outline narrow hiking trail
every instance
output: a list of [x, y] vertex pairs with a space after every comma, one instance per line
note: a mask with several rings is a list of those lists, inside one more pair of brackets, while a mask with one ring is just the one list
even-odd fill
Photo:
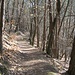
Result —
[[[9, 75], [60, 75], [58, 72], [53, 66], [52, 61], [51, 63], [50, 58], [47, 58], [46, 55], [44, 55], [42, 51], [38, 48], [32, 47], [34, 46], [29, 45], [29, 42], [25, 40], [25, 37], [24, 36], [17, 35], [15, 39], [14, 38], [14, 42], [15, 40], [18, 48], [16, 50], [12, 50], [8, 52], [10, 53], [6, 56], [7, 58], [5, 59], [9, 61], [8, 67], [9, 65]], [[24, 40], [23, 38], [24, 37]]]

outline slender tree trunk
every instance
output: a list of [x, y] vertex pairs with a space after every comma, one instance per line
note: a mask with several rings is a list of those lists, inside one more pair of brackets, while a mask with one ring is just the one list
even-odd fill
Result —
[[60, 5], [60, 0], [57, 0], [56, 7], [57, 12], [58, 16], [57, 17], [56, 29], [56, 33], [55, 46], [55, 50], [56, 54], [55, 52], [56, 56], [54, 57], [59, 58], [59, 52], [58, 43], [57, 42], [59, 38], [58, 34], [58, 30], [60, 26], [60, 9], [61, 5], [60, 7], [61, 3]]
[[4, 6], [3, 8], [4, 4], [4, 0], [0, 0], [0, 8], [1, 6], [0, 11], [0, 17], [1, 15], [0, 20], [0, 52], [2, 55], [2, 32], [3, 20], [3, 10]]
[[[34, 41], [36, 33], [36, 16], [34, 16], [34, 17], [30, 19], [30, 43], [33, 47], [34, 44]], [[32, 3], [32, 7], [33, 5], [34, 7], [33, 6], [31, 10], [31, 14], [35, 15], [36, 13], [36, 1], [34, 0], [34, 2]], [[34, 21], [34, 26], [33, 24]], [[33, 4], [34, 3], [34, 5]]]
[[19, 20], [18, 21], [19, 31], [22, 31], [23, 32], [22, 28], [21, 19], [23, 11], [24, 4], [24, 0], [22, 2], [22, 6], [20, 10]]
[[[13, 7], [12, 12], [11, 16], [12, 15], [10, 22], [14, 21], [13, 20], [14, 12], [15, 0], [13, 2]], [[9, 35], [10, 33], [12, 28], [12, 24], [10, 24]]]
[[39, 47], [39, 29], [38, 20], [39, 22], [38, 17], [38, 0], [36, 0], [36, 29], [37, 41], [37, 47]]
[[47, 39], [46, 50], [47, 54], [51, 55], [52, 46], [53, 34], [52, 32], [51, 34], [52, 30], [52, 19], [51, 6], [51, 0], [48, 0], [49, 4], [49, 33]]
[[30, 19], [30, 37], [29, 38], [31, 46], [32, 44], [32, 19]]
[[[22, 28], [21, 19], [23, 11], [24, 4], [24, 0], [22, 2], [22, 7], [20, 9], [20, 14], [18, 14], [18, 18], [16, 26], [15, 32], [18, 31], [18, 30], [23, 32]], [[18, 0], [17, 1], [17, 14], [18, 12], [18, 4], [19, 4]]]
[[68, 8], [70, 0], [68, 0], [67, 5], [65, 9], [63, 17], [61, 21], [60, 26], [58, 30], [58, 35], [59, 35], [62, 25], [64, 19]]
[[5, 13], [6, 17], [4, 18], [6, 18], [6, 22], [10, 23], [9, 22], [9, 6], [10, 0], [7, 0], [6, 8]]
[[75, 37], [74, 35], [73, 48], [72, 46], [71, 58], [68, 71], [69, 75], [75, 75]]
[[16, 24], [15, 32], [17, 32], [19, 28], [18, 23], [18, 19], [19, 15], [18, 10], [19, 0], [17, 0], [17, 2], [16, 7], [17, 7], [16, 11], [17, 15]]
[[46, 34], [46, 0], [45, 1], [44, 12], [44, 21], [43, 32], [43, 52], [45, 50], [45, 46]]
[[[36, 33], [36, 17], [35, 15], [34, 18], [34, 30], [32, 34], [32, 45], [34, 45], [34, 41]], [[34, 14], [33, 12], [34, 15], [36, 14], [36, 0], [34, 0], [34, 12], [33, 10]]]

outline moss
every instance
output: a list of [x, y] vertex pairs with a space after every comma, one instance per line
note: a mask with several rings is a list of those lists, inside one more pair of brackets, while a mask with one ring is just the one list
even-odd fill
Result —
[[52, 72], [48, 72], [47, 75], [58, 75], [56, 73]]
[[0, 75], [2, 75], [1, 72]]

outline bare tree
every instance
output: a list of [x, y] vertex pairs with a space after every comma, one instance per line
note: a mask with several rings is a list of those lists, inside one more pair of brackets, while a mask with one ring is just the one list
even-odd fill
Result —
[[75, 65], [74, 67], [75, 63], [75, 53], [74, 55], [75, 51], [75, 37], [74, 35], [73, 48], [72, 46], [71, 58], [68, 71], [66, 71], [70, 74], [68, 75], [75, 75]]
[[2, 32], [3, 20], [3, 12], [4, 0], [0, 0], [0, 8], [1, 6], [0, 11], [0, 17], [1, 15], [0, 20], [0, 52], [2, 55]]
[[45, 46], [46, 36], [46, 9], [47, 11], [46, 6], [46, 0], [45, 1], [44, 12], [44, 21], [43, 32], [43, 52], [45, 50]]

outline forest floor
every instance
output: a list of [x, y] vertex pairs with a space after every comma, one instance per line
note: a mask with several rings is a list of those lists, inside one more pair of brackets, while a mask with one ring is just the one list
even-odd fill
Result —
[[[28, 37], [25, 37], [28, 35], [23, 35], [22, 33], [10, 34], [10, 36], [5, 32], [4, 31], [3, 41], [4, 45], [3, 43], [4, 47], [4, 54], [2, 58], [4, 61], [1, 63], [5, 64], [8, 69], [8, 71], [9, 75], [62, 75], [58, 72], [60, 71], [54, 66], [53, 59], [49, 57], [46, 57], [46, 53], [45, 55], [39, 48], [34, 47], [28, 44], [30, 43], [27, 41]], [[61, 67], [60, 64], [59, 67]]]

